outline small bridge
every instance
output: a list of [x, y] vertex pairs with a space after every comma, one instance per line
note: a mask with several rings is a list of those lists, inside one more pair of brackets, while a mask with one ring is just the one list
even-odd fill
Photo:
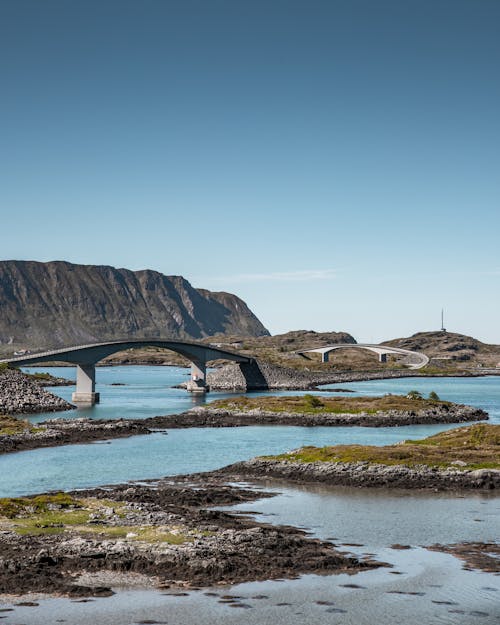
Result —
[[329, 355], [332, 351], [340, 349], [362, 349], [376, 353], [379, 357], [379, 362], [387, 362], [387, 354], [393, 354], [402, 355], [408, 358], [408, 366], [412, 369], [419, 369], [428, 364], [429, 358], [423, 353], [388, 346], [379, 344], [373, 344], [343, 343], [341, 344], [333, 344], [328, 346], [306, 350], [302, 350], [296, 353], [300, 355], [304, 355], [308, 353], [317, 353], [321, 354], [322, 362], [325, 363], [329, 361]]
[[96, 364], [111, 354], [129, 349], [144, 347], [156, 347], [170, 350], [180, 354], [191, 362], [191, 378], [187, 385], [187, 391], [202, 394], [206, 392], [206, 370], [207, 362], [214, 360], [221, 359], [244, 363], [252, 363], [254, 359], [207, 344], [163, 339], [129, 339], [89, 344], [63, 348], [14, 357], [2, 360], [0, 362], [16, 366], [30, 366], [35, 364], [53, 361], [77, 365], [76, 390], [72, 396], [72, 402], [79, 404], [93, 405], [99, 401], [99, 393], [95, 393], [95, 372]]

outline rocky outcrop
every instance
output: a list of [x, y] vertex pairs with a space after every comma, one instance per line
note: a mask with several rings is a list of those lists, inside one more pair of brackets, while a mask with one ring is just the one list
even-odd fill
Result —
[[489, 418], [487, 413], [482, 410], [469, 406], [456, 404], [449, 406], [444, 404], [439, 408], [427, 408], [416, 411], [405, 411], [391, 410], [372, 413], [336, 413], [320, 412], [312, 413], [272, 412], [261, 409], [239, 410], [210, 408], [210, 405], [197, 407], [182, 415], [170, 415], [160, 419], [167, 419], [178, 416], [178, 425], [166, 427], [230, 427], [256, 425], [282, 425], [311, 427], [316, 426], [341, 426], [382, 427], [427, 424], [465, 423], [485, 420]]
[[[305, 536], [300, 529], [262, 524], [241, 516], [207, 508], [255, 500], [267, 494], [227, 485], [216, 480], [189, 478], [189, 484], [179, 480], [160, 481], [155, 485], [127, 485], [75, 492], [75, 498], [103, 499], [104, 508], [92, 507], [100, 512], [88, 518], [86, 531], [70, 526], [56, 526], [44, 536], [43, 529], [28, 535], [20, 535], [11, 529], [0, 530], [0, 593], [48, 592], [75, 595], [112, 594], [101, 587], [97, 590], [79, 585], [79, 576], [99, 573], [101, 581], [108, 574], [111, 580], [116, 572], [148, 575], [148, 586], [155, 585], [162, 588], [236, 583], [277, 578], [294, 578], [301, 573], [333, 574], [340, 572], [352, 573], [381, 565], [369, 559], [363, 560], [337, 551], [332, 544]], [[154, 540], [155, 532], [171, 531], [170, 540]], [[150, 534], [142, 539], [137, 533], [145, 530]], [[113, 501], [122, 507], [117, 515]], [[89, 531], [98, 523], [99, 533]]]
[[219, 333], [255, 336], [265, 335], [269, 333], [243, 301], [234, 295], [195, 289], [182, 276], [167, 276], [152, 270], [133, 271], [106, 266], [78, 265], [66, 262], [0, 261], [0, 300], [2, 304], [2, 314], [0, 318], [0, 344], [26, 348], [47, 348], [75, 344], [83, 344], [106, 339], [167, 337], [197, 339]]
[[[304, 372], [271, 364], [261, 360], [255, 360], [250, 363], [226, 365], [208, 373], [207, 380], [209, 387], [215, 390], [241, 391], [254, 390], [280, 389], [284, 390], [291, 389], [308, 389], [315, 388], [318, 383], [327, 383], [332, 376]], [[328, 381], [322, 382], [323, 379]]]
[[38, 382], [19, 371], [14, 369], [5, 369], [0, 371], [0, 414], [29, 414], [41, 412], [52, 412], [72, 409], [74, 406], [62, 399], [44, 390]]
[[127, 437], [137, 435], [150, 434], [152, 430], [147, 427], [142, 420], [126, 420], [122, 419], [110, 420], [99, 420], [83, 418], [76, 419], [57, 419], [49, 420], [39, 424], [34, 428], [27, 425], [24, 431], [13, 434], [0, 434], [0, 453], [5, 453], [24, 450], [80, 443], [87, 443], [92, 441]]
[[402, 488], [444, 490], [496, 490], [500, 488], [500, 470], [489, 469], [465, 470], [431, 467], [423, 465], [409, 467], [404, 465], [388, 465], [365, 462], [292, 462], [281, 460], [256, 458], [251, 460], [234, 464], [213, 473], [220, 475], [230, 475], [239, 479], [246, 479], [254, 477], [283, 479], [295, 482], [326, 483], [330, 485], [365, 487]]
[[[228, 391], [267, 390], [308, 390], [315, 389], [320, 385], [367, 380], [418, 377], [426, 375], [418, 372], [409, 370], [393, 370], [358, 372], [323, 372], [303, 371], [271, 364], [260, 360], [256, 360], [251, 364], [228, 364], [208, 373], [207, 380], [209, 385], [213, 390]], [[449, 375], [456, 377], [478, 376], [486, 374], [479, 369], [473, 373], [468, 372], [448, 374], [444, 372], [438, 375], [432, 374], [436, 377], [445, 377]]]

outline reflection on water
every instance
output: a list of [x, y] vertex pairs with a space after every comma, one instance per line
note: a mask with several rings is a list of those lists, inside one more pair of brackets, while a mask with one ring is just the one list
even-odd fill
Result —
[[265, 486], [277, 496], [252, 502], [246, 502], [230, 509], [260, 512], [256, 520], [305, 527], [315, 536], [324, 539], [332, 539], [337, 544], [348, 542], [363, 544], [363, 551], [384, 549], [396, 543], [405, 545], [422, 546], [468, 541], [488, 542], [497, 540], [500, 535], [500, 498], [489, 493], [473, 493], [469, 494], [416, 491], [407, 490], [389, 491], [382, 489], [360, 489], [319, 485], [290, 486], [274, 482]]

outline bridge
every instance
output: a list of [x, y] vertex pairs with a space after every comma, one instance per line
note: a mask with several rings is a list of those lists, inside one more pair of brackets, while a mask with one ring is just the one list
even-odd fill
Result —
[[0, 362], [16, 366], [29, 366], [50, 361], [61, 362], [76, 365], [77, 370], [76, 383], [76, 390], [72, 396], [72, 401], [77, 404], [93, 405], [99, 401], [99, 394], [95, 390], [95, 376], [96, 364], [111, 354], [129, 349], [144, 347], [156, 347], [170, 350], [180, 354], [191, 362], [191, 376], [187, 386], [188, 391], [199, 394], [205, 393], [207, 389], [206, 382], [206, 372], [207, 362], [219, 359], [229, 360], [241, 363], [252, 363], [254, 359], [236, 353], [218, 348], [209, 344], [163, 339], [128, 339], [88, 344], [23, 355], [2, 360]]
[[414, 361], [408, 363], [409, 368], [414, 369], [419, 369], [428, 364], [429, 358], [423, 353], [377, 344], [341, 343], [343, 344], [333, 344], [328, 346], [306, 350], [302, 350], [296, 353], [303, 356], [308, 353], [320, 353], [323, 363], [329, 362], [329, 355], [332, 351], [340, 349], [362, 349], [376, 353], [379, 357], [379, 362], [387, 362], [387, 354], [394, 354], [406, 356], [409, 361]]

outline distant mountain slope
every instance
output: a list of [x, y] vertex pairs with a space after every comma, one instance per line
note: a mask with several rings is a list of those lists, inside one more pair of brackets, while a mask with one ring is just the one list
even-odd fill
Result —
[[170, 337], [198, 339], [218, 333], [251, 336], [269, 335], [267, 330], [242, 300], [233, 294], [196, 289], [181, 276], [167, 276], [152, 270], [130, 271], [109, 266], [79, 265], [61, 261], [44, 263], [32, 261], [0, 261], [0, 347], [25, 347], [32, 348], [68, 345], [115, 338]]

